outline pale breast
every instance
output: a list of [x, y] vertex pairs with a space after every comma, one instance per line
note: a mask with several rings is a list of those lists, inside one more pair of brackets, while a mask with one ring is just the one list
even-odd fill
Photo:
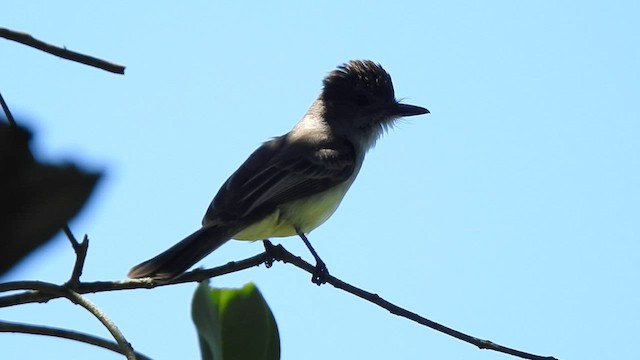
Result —
[[352, 179], [346, 182], [318, 194], [302, 199], [287, 203], [280, 206], [272, 213], [268, 216], [257, 222], [247, 227], [235, 235], [232, 239], [241, 240], [260, 240], [275, 237], [284, 237], [296, 235], [296, 228], [306, 233], [308, 233], [322, 224], [333, 214], [339, 205], [352, 182]]

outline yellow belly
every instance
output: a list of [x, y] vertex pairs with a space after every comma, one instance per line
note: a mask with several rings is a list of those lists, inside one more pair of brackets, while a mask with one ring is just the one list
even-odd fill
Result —
[[312, 196], [307, 198], [284, 204], [276, 209], [273, 213], [259, 221], [247, 227], [235, 235], [232, 239], [241, 240], [258, 240], [267, 239], [273, 237], [283, 237], [297, 235], [296, 228], [300, 229], [303, 233], [308, 233], [326, 221], [336, 210], [350, 185], [349, 182]]

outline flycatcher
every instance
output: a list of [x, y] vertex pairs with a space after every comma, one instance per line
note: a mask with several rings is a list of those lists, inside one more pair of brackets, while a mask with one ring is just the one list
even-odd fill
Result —
[[265, 142], [228, 178], [212, 201], [203, 219], [201, 228], [161, 254], [132, 268], [127, 276], [133, 278], [152, 277], [158, 279], [169, 279], [179, 275], [230, 239], [243, 240], [261, 240], [273, 237], [300, 236], [315, 257], [317, 263], [313, 281], [319, 284], [327, 270], [305, 235], [326, 221], [334, 212], [358, 174], [367, 151], [374, 146], [378, 138], [399, 118], [430, 113], [426, 108], [400, 103], [395, 97], [391, 77], [380, 65], [368, 60], [354, 60], [340, 66], [325, 77], [321, 93], [304, 116], [288, 133]]

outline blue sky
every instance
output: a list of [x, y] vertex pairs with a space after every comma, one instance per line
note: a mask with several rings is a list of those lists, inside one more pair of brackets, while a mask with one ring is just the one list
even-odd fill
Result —
[[[56, 58], [9, 41], [0, 40], [0, 90], [17, 118], [36, 133], [32, 144], [41, 160], [74, 162], [107, 173], [87, 207], [70, 225], [78, 236], [88, 232], [91, 244], [82, 280], [122, 280], [131, 266], [163, 250], [196, 229], [217, 188], [261, 141], [288, 131], [317, 96], [325, 73], [351, 58], [371, 59], [383, 65], [393, 78], [397, 97], [430, 109], [432, 114], [402, 121], [368, 155], [360, 175], [333, 218], [309, 235], [332, 274], [433, 320], [478, 337], [529, 352], [567, 359], [640, 358], [636, 342], [640, 327], [638, 276], [640, 272], [640, 109], [639, 3], [634, 1], [441, 2], [401, 1], [380, 5], [372, 2], [325, 2], [321, 4], [198, 2], [73, 3], [40, 1], [7, 3], [0, 14], [0, 26], [26, 32], [50, 42], [128, 66], [124, 77]], [[311, 285], [308, 275], [290, 266], [278, 264], [213, 279], [213, 285], [238, 287], [253, 280], [271, 305], [281, 332], [283, 359], [370, 358], [505, 359], [505, 355], [481, 350], [395, 316], [329, 286]], [[88, 296], [115, 321], [136, 349], [157, 359], [194, 359], [200, 356], [188, 306], [195, 284]], [[71, 358], [118, 359], [123, 357], [82, 344], [26, 335], [0, 334], [0, 345], [6, 358]], [[0, 309], [1, 319], [59, 326], [109, 337], [97, 321], [77, 306], [61, 301]], [[68, 278], [75, 255], [61, 235], [1, 280], [38, 279], [62, 284]], [[200, 263], [208, 268], [261, 252], [260, 243], [230, 242]], [[278, 239], [292, 252], [311, 258], [298, 238]]]

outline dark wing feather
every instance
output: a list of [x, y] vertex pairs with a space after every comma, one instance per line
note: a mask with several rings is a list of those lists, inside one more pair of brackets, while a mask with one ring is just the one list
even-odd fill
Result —
[[[355, 169], [356, 157], [353, 147], [348, 142], [337, 142], [314, 144], [310, 142], [288, 142], [286, 135], [274, 139], [265, 143], [253, 153], [225, 183], [213, 200], [203, 220], [203, 224], [211, 224], [221, 220], [226, 221], [237, 219], [259, 218], [273, 211], [277, 205], [302, 198], [328, 189], [349, 179]], [[286, 147], [286, 151], [281, 150]]]

